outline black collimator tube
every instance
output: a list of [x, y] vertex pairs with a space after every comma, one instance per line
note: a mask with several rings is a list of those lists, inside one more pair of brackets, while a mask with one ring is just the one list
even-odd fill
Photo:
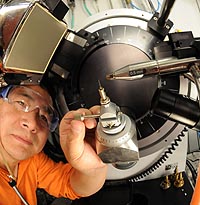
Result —
[[187, 97], [177, 93], [174, 93], [168, 90], [161, 89], [157, 89], [152, 99], [151, 108], [151, 112], [154, 114], [164, 118], [167, 119], [174, 121], [187, 126], [192, 129], [199, 130], [200, 130], [200, 121], [199, 123], [200, 117], [200, 112], [199, 103], [196, 101], [192, 100]]
[[167, 0], [163, 1], [163, 2], [160, 15], [159, 16], [157, 23], [160, 27], [164, 27], [169, 15], [172, 8], [174, 4], [175, 0]]

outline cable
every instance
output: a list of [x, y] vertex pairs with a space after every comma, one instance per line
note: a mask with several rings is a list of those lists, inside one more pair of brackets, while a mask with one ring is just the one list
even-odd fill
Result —
[[71, 28], [74, 28], [74, 21], [75, 17], [74, 14], [75, 4], [75, 0], [68, 0], [67, 3], [68, 1], [68, 5], [70, 9], [71, 13]]
[[95, 5], [97, 12], [101, 12], [100, 11], [98, 4], [98, 0], [94, 0]]
[[13, 189], [19, 197], [23, 203], [25, 205], [29, 205], [28, 203], [24, 198], [16, 186], [16, 179], [7, 162], [5, 158], [4, 157], [3, 153], [2, 153], [0, 148], [0, 153], [3, 160], [4, 164], [6, 167], [9, 173], [9, 176], [8, 176], [11, 180], [8, 182], [9, 184]]
[[[159, 11], [161, 5], [159, 1], [160, 0], [157, 0], [157, 8], [155, 9], [151, 0], [148, 0], [148, 4], [149, 3], [151, 8], [153, 8], [151, 9], [155, 11], [154, 12], [147, 12], [150, 13], [154, 13], [156, 11]], [[133, 9], [138, 9], [136, 10], [145, 11], [135, 5], [131, 0], [130, 3], [130, 4]]]
[[181, 142], [183, 137], [186, 135], [183, 133], [188, 131], [188, 130], [185, 126], [184, 128], [172, 143], [171, 142], [171, 147], [168, 148], [161, 157], [160, 159], [147, 169], [146, 170], [142, 172], [137, 175], [133, 176], [130, 180], [132, 182], [136, 182], [141, 179], [147, 176], [152, 173], [160, 167], [169, 157], [169, 155], [173, 154], [173, 153], [179, 145], [179, 142]]
[[126, 0], [121, 0], [123, 8], [127, 8], [125, 1]]
[[200, 4], [198, 0], [196, 0], [196, 3], [199, 11], [200, 13]]
[[0, 8], [5, 4], [8, 2], [5, 0], [0, 0]]
[[[200, 66], [197, 64], [195, 64], [191, 66], [190, 69], [191, 70], [189, 70], [192, 75], [194, 79], [195, 84], [197, 89], [198, 97], [200, 99]], [[197, 102], [199, 102], [199, 108], [200, 106], [200, 100]]]
[[136, 9], [142, 11], [142, 9], [141, 9], [135, 5], [131, 0], [130, 3], [130, 4], [133, 9]]
[[160, 4], [159, 0], [157, 0], [157, 9], [155, 9], [154, 5], [152, 1], [153, 0], [147, 0], [152, 10], [152, 13], [154, 13], [158, 11], [159, 11], [160, 7], [161, 4]]
[[131, 2], [131, 0], [125, 0], [125, 1], [128, 6]]
[[125, 0], [126, 7], [129, 8], [131, 7], [131, 0]]
[[92, 16], [92, 14], [88, 8], [85, 0], [83, 0], [83, 5], [84, 9], [89, 16]]
[[198, 162], [200, 159], [193, 160], [188, 158], [188, 160], [194, 163], [194, 162]]
[[28, 203], [24, 198], [16, 186], [16, 181], [14, 179], [10, 179], [12, 180], [9, 182], [9, 184], [13, 189], [19, 197], [23, 203], [25, 205], [30, 205]]
[[112, 0], [109, 0], [110, 8], [113, 9], [114, 9], [112, 2]]
[[197, 173], [195, 169], [192, 164], [191, 164], [189, 160], [186, 160], [186, 164], [188, 167], [192, 175], [192, 178], [194, 182], [194, 186], [195, 185], [197, 177]]
[[153, 14], [154, 12], [155, 14], [156, 10], [154, 6], [152, 1], [151, 0], [147, 0], [152, 11]]
[[74, 28], [74, 24], [75, 20], [73, 19], [75, 19], [74, 14], [74, 10], [72, 11], [71, 22], [71, 28]]
[[160, 10], [161, 4], [159, 1], [160, 0], [157, 0], [157, 4], [158, 3], [156, 11], [158, 12]]

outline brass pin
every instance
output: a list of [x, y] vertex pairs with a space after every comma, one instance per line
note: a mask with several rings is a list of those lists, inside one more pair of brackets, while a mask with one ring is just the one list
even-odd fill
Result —
[[177, 174], [174, 182], [174, 186], [177, 188], [181, 188], [184, 184], [184, 179], [182, 173], [183, 172], [181, 172]]
[[160, 185], [162, 189], [166, 190], [167, 189], [171, 187], [171, 183], [168, 176], [165, 176], [164, 180], [162, 181]]

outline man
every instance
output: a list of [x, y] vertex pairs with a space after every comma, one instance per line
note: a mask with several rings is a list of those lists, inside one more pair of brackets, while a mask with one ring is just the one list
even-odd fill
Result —
[[[67, 197], [73, 199], [91, 195], [99, 190], [104, 183], [106, 177], [107, 167], [101, 160], [90, 145], [84, 140], [86, 129], [90, 129], [95, 128], [97, 122], [93, 119], [89, 119], [82, 121], [72, 120], [76, 114], [94, 114], [98, 112], [98, 108], [93, 106], [90, 110], [82, 108], [76, 111], [71, 111], [66, 114], [61, 121], [59, 126], [60, 142], [62, 149], [68, 162], [67, 164], [59, 163], [55, 163], [45, 155], [42, 151], [48, 137], [49, 132], [55, 129], [57, 122], [56, 113], [52, 106], [52, 101], [47, 91], [38, 85], [31, 85], [27, 86], [9, 86], [2, 91], [0, 101], [0, 204], [26, 204], [35, 205], [37, 202], [35, 192], [37, 188], [43, 188], [50, 194], [56, 197]], [[17, 195], [16, 188], [21, 193]]]

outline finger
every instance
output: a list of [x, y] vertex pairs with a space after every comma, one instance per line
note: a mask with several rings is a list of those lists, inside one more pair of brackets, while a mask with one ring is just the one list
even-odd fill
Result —
[[84, 144], [85, 130], [85, 126], [83, 122], [82, 121], [72, 120], [70, 124], [68, 124], [68, 127], [60, 127], [60, 143], [62, 148], [69, 163], [75, 161], [80, 158], [84, 150]]
[[83, 122], [79, 120], [76, 120], [74, 119], [77, 114], [82, 115], [90, 115], [93, 113], [89, 110], [84, 108], [81, 108], [76, 111], [70, 111], [67, 113], [65, 115], [61, 121], [60, 124], [60, 129], [62, 133], [68, 132], [66, 133], [72, 132], [72, 128], [71, 125], [72, 121], [77, 121], [76, 125], [78, 126], [74, 127], [73, 132], [79, 132], [79, 128], [83, 129], [83, 126], [85, 128], [91, 129], [95, 127], [97, 123], [95, 119], [87, 119], [83, 120]]
[[60, 139], [64, 139], [66, 141], [73, 141], [78, 139], [83, 140], [85, 133], [85, 125], [82, 121], [74, 120], [69, 120], [71, 121], [66, 120], [62, 120], [59, 127]]
[[80, 141], [83, 141], [85, 137], [85, 126], [83, 122], [75, 120], [72, 120], [70, 126], [71, 124], [71, 137], [74, 137], [72, 138]]
[[96, 105], [94, 106], [89, 109], [92, 113], [93, 114], [100, 114], [100, 106], [98, 105]]
[[[97, 123], [95, 119], [91, 118], [85, 118], [83, 121], [86, 127], [86, 128], [91, 129], [95, 127], [96, 127]], [[89, 115], [94, 114], [92, 111], [85, 108], [81, 108], [77, 110], [76, 113], [77, 114], [82, 114], [83, 116], [85, 115]]]

